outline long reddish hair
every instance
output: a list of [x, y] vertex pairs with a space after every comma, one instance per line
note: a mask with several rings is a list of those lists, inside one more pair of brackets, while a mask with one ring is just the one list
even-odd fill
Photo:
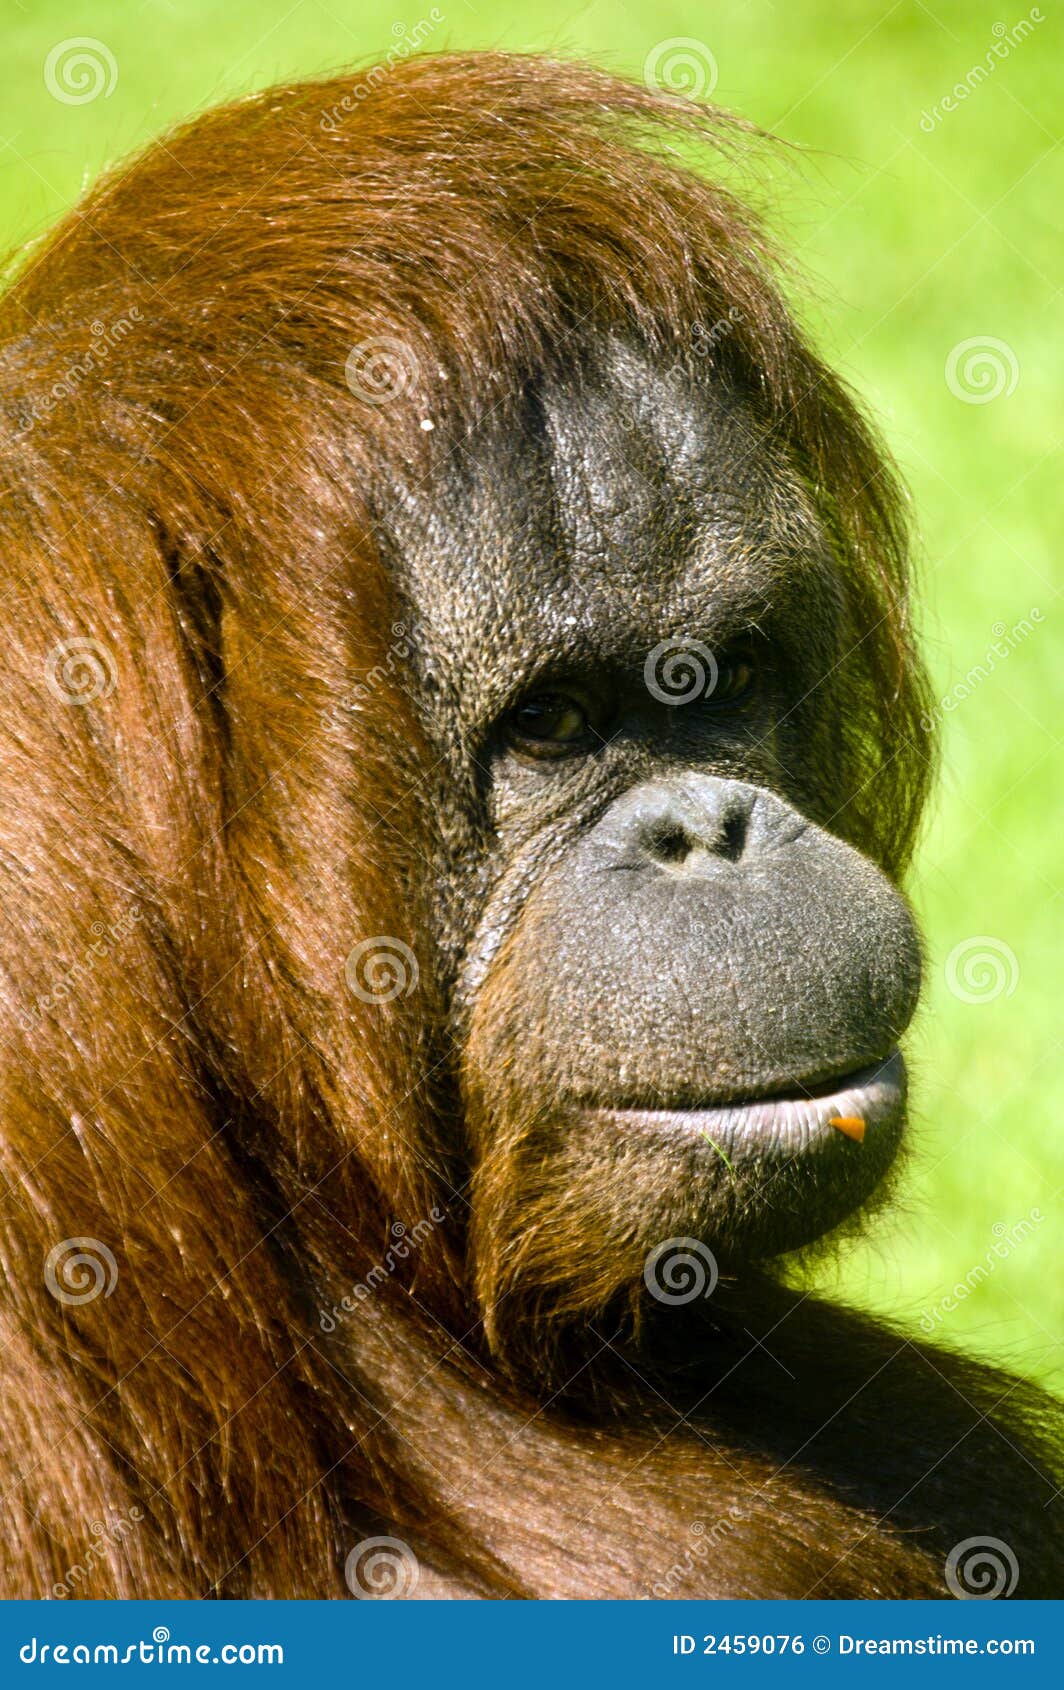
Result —
[[[426, 755], [402, 679], [409, 631], [382, 564], [390, 487], [414, 474], [427, 500], [477, 417], [560, 359], [575, 336], [619, 328], [687, 364], [702, 329], [725, 324], [696, 368], [754, 403], [766, 448], [797, 466], [830, 525], [857, 650], [832, 681], [843, 701], [825, 756], [844, 801], [834, 826], [896, 871], [908, 855], [926, 778], [922, 682], [907, 628], [905, 530], [895, 481], [850, 399], [794, 327], [757, 222], [725, 191], [681, 162], [676, 145], [729, 155], [757, 143], [743, 122], [569, 63], [489, 54], [416, 58], [359, 90], [339, 79], [274, 89], [201, 116], [102, 183], [23, 264], [0, 309], [0, 563], [4, 577], [0, 988], [5, 1037], [0, 1228], [3, 1273], [4, 1593], [48, 1594], [105, 1534], [82, 1595], [317, 1595], [343, 1591], [342, 1566], [356, 1536], [384, 1523], [480, 1590], [513, 1595], [529, 1584], [462, 1524], [389, 1410], [423, 1375], [462, 1380], [473, 1401], [521, 1402], [521, 1387], [495, 1378], [468, 1287], [460, 1139], [438, 1100], [450, 1059], [419, 893]], [[349, 989], [345, 959], [376, 934], [396, 938], [418, 961], [417, 988], [385, 1000]], [[63, 1294], [63, 1247], [94, 1254], [111, 1291]], [[445, 1445], [451, 1468], [476, 1474], [470, 1427]], [[347, 1295], [392, 1250], [389, 1272], [366, 1301]], [[421, 1224], [406, 1257], [394, 1245]]]

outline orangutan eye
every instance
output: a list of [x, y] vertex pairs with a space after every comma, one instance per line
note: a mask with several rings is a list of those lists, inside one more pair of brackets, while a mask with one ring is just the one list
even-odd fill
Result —
[[577, 699], [563, 692], [545, 691], [527, 697], [511, 710], [505, 721], [506, 738], [512, 746], [538, 756], [558, 756], [588, 746], [592, 737], [592, 727], [587, 707]]
[[708, 695], [710, 702], [734, 703], [745, 699], [754, 691], [758, 677], [757, 662], [754, 653], [746, 648], [740, 648], [723, 655], [718, 661], [716, 679]]

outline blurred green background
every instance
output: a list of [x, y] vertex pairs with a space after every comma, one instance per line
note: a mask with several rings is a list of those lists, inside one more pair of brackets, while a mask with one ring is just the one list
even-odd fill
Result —
[[[0, 246], [15, 247], [45, 230], [107, 164], [203, 106], [277, 80], [368, 62], [417, 31], [430, 49], [488, 47], [587, 55], [606, 67], [702, 90], [813, 152], [774, 183], [775, 226], [808, 275], [798, 306], [832, 359], [873, 408], [913, 490], [923, 581], [922, 623], [943, 708], [945, 770], [911, 883], [929, 943], [927, 1000], [910, 1046], [915, 1079], [915, 1149], [896, 1208], [815, 1280], [831, 1291], [1064, 1388], [1064, 1276], [1059, 1245], [1064, 1191], [1064, 1102], [1057, 997], [1061, 968], [1061, 710], [1058, 549], [1064, 528], [1060, 426], [1064, 378], [1059, 229], [1064, 190], [1061, 136], [1062, 17], [1047, 5], [1028, 10], [955, 0], [884, 5], [841, 1], [600, 0], [582, 7], [565, 0], [284, 0], [82, 0], [2, 0], [5, 93], [0, 111]], [[91, 37], [89, 82], [79, 83], [68, 57], [72, 38]]]

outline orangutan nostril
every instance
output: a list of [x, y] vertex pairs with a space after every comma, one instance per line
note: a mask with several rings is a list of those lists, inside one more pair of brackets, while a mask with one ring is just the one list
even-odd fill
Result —
[[677, 865], [682, 863], [692, 851], [693, 843], [685, 829], [677, 823], [662, 822], [652, 829], [648, 837], [647, 844], [650, 852], [656, 860], [664, 864]]
[[739, 861], [745, 847], [747, 831], [747, 815], [743, 813], [732, 813], [727, 816], [723, 822], [719, 839], [715, 847], [715, 854], [732, 862]]

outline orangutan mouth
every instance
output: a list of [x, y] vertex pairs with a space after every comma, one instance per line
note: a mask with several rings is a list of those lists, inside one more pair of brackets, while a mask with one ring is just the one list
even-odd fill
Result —
[[796, 1095], [756, 1098], [748, 1101], [696, 1108], [685, 1107], [592, 1109], [586, 1113], [600, 1120], [607, 1118], [628, 1131], [703, 1137], [710, 1153], [716, 1152], [726, 1163], [754, 1152], [759, 1159], [802, 1156], [836, 1146], [857, 1154], [871, 1141], [900, 1135], [906, 1099], [906, 1069], [901, 1053], [895, 1049], [882, 1060], [814, 1088], [796, 1088]]

